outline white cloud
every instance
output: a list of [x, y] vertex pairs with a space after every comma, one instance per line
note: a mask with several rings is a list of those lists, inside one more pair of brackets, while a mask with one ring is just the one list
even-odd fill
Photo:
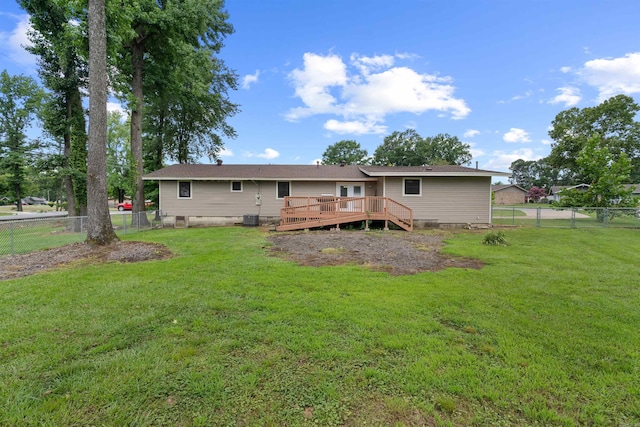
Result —
[[560, 70], [561, 72], [566, 74], [567, 73], [571, 72], [572, 70], [573, 69], [569, 66], [564, 66], [560, 68]]
[[123, 118], [127, 117], [129, 113], [120, 103], [112, 102], [107, 102], [107, 110], [108, 112], [112, 112], [114, 111], [119, 113]]
[[322, 158], [315, 158], [317, 159], [313, 159], [309, 164], [315, 165], [322, 164]]
[[259, 158], [270, 159], [268, 160], [274, 159], [280, 156], [279, 152], [275, 150], [270, 148], [266, 148], [263, 153], [255, 155], [255, 156]]
[[363, 126], [369, 127], [369, 133], [377, 133], [380, 125], [387, 115], [395, 113], [410, 113], [419, 114], [432, 110], [449, 113], [454, 120], [466, 117], [471, 111], [464, 100], [454, 97], [454, 88], [451, 84], [452, 78], [428, 74], [421, 74], [408, 67], [394, 66], [395, 60], [401, 56], [381, 55], [370, 57], [354, 54], [350, 56], [350, 69], [343, 61], [341, 57], [331, 54], [323, 56], [312, 53], [304, 53], [304, 68], [294, 70], [289, 76], [295, 88], [295, 95], [300, 98], [304, 106], [291, 109], [286, 115], [287, 119], [292, 121], [319, 114], [332, 114], [342, 118], [342, 122], [334, 119], [328, 126], [336, 126], [340, 123], [361, 123], [355, 129], [362, 130]]
[[361, 56], [355, 53], [351, 55], [350, 60], [353, 65], [358, 68], [363, 75], [369, 75], [371, 71], [379, 70], [391, 67], [394, 63], [394, 57], [390, 55], [383, 55], [371, 57]]
[[20, 15], [18, 16], [10, 15], [10, 17], [19, 20], [13, 30], [9, 32], [0, 32], [0, 46], [7, 52], [7, 56], [14, 62], [23, 66], [34, 66], [37, 62], [37, 58], [25, 50], [23, 46], [30, 46], [32, 45], [28, 38], [27, 34], [31, 29], [28, 15]]
[[520, 142], [522, 143], [531, 142], [528, 134], [525, 130], [517, 128], [510, 128], [510, 130], [503, 135], [503, 139], [505, 142], [512, 143]]
[[249, 89], [252, 84], [258, 82], [259, 74], [260, 76], [260, 71], [256, 70], [255, 74], [249, 74], [244, 76], [242, 80], [242, 88], [245, 89]]
[[480, 134], [481, 132], [478, 130], [472, 129], [468, 129], [468, 130], [464, 132], [463, 137], [466, 138], [472, 138]]
[[541, 142], [543, 145], [551, 145], [552, 143], [552, 141], [547, 139], [542, 139]]
[[217, 154], [221, 157], [233, 157], [234, 155], [233, 151], [227, 148], [224, 148]]
[[636, 52], [627, 54], [623, 57], [603, 59], [597, 59], [586, 62], [579, 73], [589, 85], [596, 87], [599, 91], [599, 97], [600, 101], [604, 100], [617, 94], [627, 94], [640, 93], [640, 52]]
[[579, 88], [567, 86], [556, 89], [560, 93], [555, 97], [548, 102], [552, 104], [557, 104], [562, 103], [566, 107], [571, 107], [577, 105], [580, 101], [582, 99]]
[[470, 148], [470, 152], [473, 158], [477, 158], [485, 155], [487, 153], [486, 152], [478, 148], [476, 148], [476, 144], [472, 142], [463, 142], [469, 144]]
[[501, 151], [499, 150], [492, 153], [493, 158], [483, 166], [483, 169], [498, 171], [508, 172], [511, 164], [516, 160], [521, 159], [526, 161], [533, 160], [539, 160], [542, 156], [535, 154], [532, 149], [525, 148], [509, 152]]
[[324, 125], [324, 129], [340, 134], [354, 134], [358, 135], [369, 134], [381, 134], [386, 133], [388, 127], [360, 121], [340, 121], [333, 119], [329, 119]]
[[401, 52], [403, 53], [396, 53], [395, 56], [400, 59], [405, 60], [412, 60], [420, 58], [420, 56], [416, 54], [405, 52]]
[[295, 86], [295, 93], [306, 106], [292, 109], [286, 116], [291, 121], [317, 114], [336, 112], [340, 109], [336, 106], [336, 99], [330, 93], [330, 87], [344, 87], [347, 82], [347, 74], [346, 67], [341, 58], [335, 55], [322, 56], [311, 53], [305, 53], [303, 57], [304, 66], [302, 70], [296, 69], [290, 73], [289, 77]]

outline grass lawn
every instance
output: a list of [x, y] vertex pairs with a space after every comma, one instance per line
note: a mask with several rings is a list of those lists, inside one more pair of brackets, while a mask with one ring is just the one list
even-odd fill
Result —
[[450, 237], [447, 253], [480, 258], [487, 264], [482, 270], [450, 269], [438, 272], [396, 277], [355, 266], [303, 267], [265, 254], [267, 244], [263, 230], [238, 227], [155, 231], [124, 237], [165, 243], [178, 255], [173, 259], [135, 264], [80, 265], [0, 284], [0, 425], [134, 425], [138, 426], [287, 425], [357, 426], [364, 425], [505, 425], [599, 425], [636, 426], [640, 424], [640, 237], [636, 230], [597, 229], [520, 229], [504, 231], [510, 247], [482, 246], [483, 233], [463, 232]]

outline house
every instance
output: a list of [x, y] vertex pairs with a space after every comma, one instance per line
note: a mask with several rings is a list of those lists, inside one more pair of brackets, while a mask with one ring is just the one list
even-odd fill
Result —
[[569, 189], [575, 189], [581, 191], [585, 191], [591, 186], [588, 184], [583, 184], [585, 183], [571, 186], [551, 186], [547, 199], [553, 202], [559, 202], [560, 200], [562, 191]]
[[625, 184], [625, 189], [633, 188], [632, 189], [632, 196], [638, 198], [640, 198], [640, 184]]
[[496, 176], [510, 176], [506, 173], [449, 165], [405, 167], [341, 165], [224, 165], [219, 164], [180, 164], [172, 165], [145, 175], [143, 180], [159, 182], [159, 206], [166, 224], [175, 225], [179, 222], [188, 226], [242, 223], [249, 216], [258, 219], [260, 223], [279, 224], [277, 229], [311, 228], [315, 226], [334, 224], [367, 219], [391, 221], [406, 228], [430, 226], [441, 227], [472, 225], [487, 225], [491, 223], [491, 177]]
[[527, 190], [515, 184], [510, 184], [508, 185], [492, 185], [492, 189], [494, 196], [494, 205], [510, 205], [526, 203], [527, 201]]

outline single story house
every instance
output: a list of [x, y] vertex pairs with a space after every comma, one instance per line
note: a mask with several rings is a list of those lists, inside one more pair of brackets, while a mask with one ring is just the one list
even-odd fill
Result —
[[507, 173], [450, 165], [395, 167], [350, 165], [225, 165], [219, 164], [175, 164], [145, 175], [143, 180], [159, 182], [159, 205], [165, 224], [176, 225], [178, 221], [186, 226], [242, 223], [249, 216], [257, 218], [260, 224], [279, 224], [282, 228], [284, 218], [314, 218], [317, 224], [299, 228], [309, 228], [320, 225], [320, 218], [350, 211], [356, 221], [356, 211], [372, 219], [383, 219], [380, 215], [390, 213], [398, 206], [406, 212], [399, 214], [417, 226], [443, 227], [491, 224], [491, 180], [493, 176], [511, 176]]
[[515, 184], [509, 184], [507, 185], [492, 185], [492, 189], [494, 196], [494, 205], [509, 205], [527, 203], [527, 190]]
[[551, 186], [547, 199], [553, 202], [559, 202], [560, 200], [562, 191], [569, 189], [575, 189], [581, 191], [586, 191], [591, 185], [582, 183], [577, 185], [569, 186]]

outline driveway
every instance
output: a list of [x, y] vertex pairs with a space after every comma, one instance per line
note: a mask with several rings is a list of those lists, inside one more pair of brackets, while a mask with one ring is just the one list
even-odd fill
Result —
[[[559, 210], [553, 209], [545, 208], [541, 210], [541, 219], [572, 219], [572, 210]], [[515, 208], [525, 213], [527, 218], [537, 218], [537, 208]], [[589, 216], [581, 213], [575, 212], [575, 218], [590, 218]]]

